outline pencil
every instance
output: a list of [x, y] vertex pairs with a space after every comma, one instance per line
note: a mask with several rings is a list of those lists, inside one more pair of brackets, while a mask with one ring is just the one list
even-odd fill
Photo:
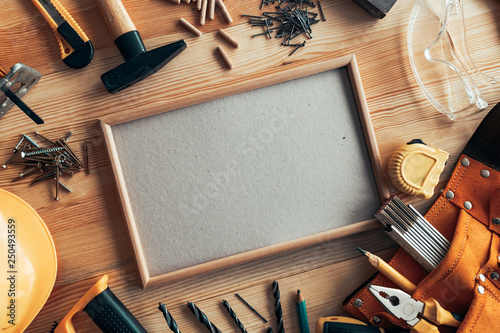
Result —
[[306, 306], [305, 300], [300, 290], [297, 291], [296, 305], [298, 314], [300, 333], [310, 333], [308, 320]]
[[391, 266], [379, 257], [370, 253], [370, 252], [364, 250], [358, 247], [357, 249], [367, 257], [371, 265], [375, 267], [378, 271], [384, 275], [406, 292], [411, 294], [415, 291], [416, 287], [412, 282], [407, 279]]

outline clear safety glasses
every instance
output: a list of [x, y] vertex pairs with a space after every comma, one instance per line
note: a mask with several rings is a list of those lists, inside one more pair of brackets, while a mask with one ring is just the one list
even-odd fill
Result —
[[488, 106], [479, 88], [490, 88], [498, 83], [494, 78], [483, 73], [475, 66], [470, 57], [466, 42], [466, 33], [462, 0], [416, 0], [411, 13], [408, 32], [408, 49], [411, 68], [421, 89], [426, 97], [436, 109], [446, 115], [452, 120], [464, 115], [482, 111]]

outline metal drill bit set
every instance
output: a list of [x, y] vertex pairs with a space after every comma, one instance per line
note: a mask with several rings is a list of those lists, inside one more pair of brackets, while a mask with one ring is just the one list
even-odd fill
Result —
[[388, 234], [425, 269], [429, 272], [436, 268], [444, 258], [450, 247], [450, 242], [440, 233], [414, 208], [410, 205], [407, 206], [399, 197], [393, 196], [385, 203], [375, 215], [380, 222], [388, 227]]
[[[196, 318], [199, 321], [212, 333], [221, 333], [220, 329], [212, 323], [204, 312], [192, 302], [187, 302], [187, 306]], [[273, 281], [273, 287], [272, 291], [275, 302], [275, 313], [277, 317], [278, 333], [284, 333], [283, 320], [283, 315], [281, 309], [281, 300], [278, 283], [277, 281]], [[164, 303], [159, 303], [158, 309], [162, 312], [168, 326], [173, 333], [180, 333], [179, 327]], [[235, 312], [230, 306], [228, 300], [222, 300], [222, 304], [227, 311], [229, 315], [234, 321], [239, 330], [243, 333], [247, 333], [247, 331]], [[266, 323], [269, 323], [265, 318], [238, 294], [236, 294], [236, 297], [241, 300], [244, 304]], [[271, 326], [267, 327], [267, 333], [273, 333]]]
[[24, 168], [17, 177], [12, 180], [14, 182], [23, 180], [33, 176], [30, 186], [47, 181], [55, 181], [55, 200], [60, 200], [59, 192], [61, 188], [68, 192], [72, 192], [70, 188], [61, 182], [60, 178], [64, 176], [71, 176], [75, 173], [86, 169], [87, 173], [90, 173], [89, 160], [89, 147], [90, 141], [86, 140], [86, 166], [74, 151], [67, 145], [72, 133], [71, 131], [66, 138], [54, 141], [47, 138], [37, 131], [34, 135], [50, 145], [41, 146], [31, 136], [24, 134], [19, 142], [13, 150], [14, 154], [1, 166], [5, 169], [12, 165], [20, 166]]

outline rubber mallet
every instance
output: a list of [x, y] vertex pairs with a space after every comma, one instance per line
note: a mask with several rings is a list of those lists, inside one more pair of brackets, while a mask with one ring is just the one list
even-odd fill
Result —
[[99, 6], [116, 45], [125, 60], [124, 63], [103, 74], [101, 78], [107, 90], [111, 93], [115, 93], [124, 89], [155, 73], [186, 48], [186, 43], [182, 40], [148, 51], [146, 51], [145, 47], [140, 35], [122, 3], [121, 0], [96, 0]]

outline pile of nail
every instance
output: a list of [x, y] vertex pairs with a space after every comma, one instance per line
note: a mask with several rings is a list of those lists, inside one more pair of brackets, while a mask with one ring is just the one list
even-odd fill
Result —
[[[325, 21], [324, 15], [319, 1], [316, 3], [320, 13], [314, 13], [309, 11], [309, 7], [316, 8], [315, 4], [308, 0], [262, 0], [261, 5], [261, 11], [265, 5], [272, 5], [276, 4], [276, 12], [263, 12], [262, 16], [248, 15], [242, 15], [250, 18], [249, 23], [253, 26], [261, 26], [265, 28], [265, 32], [252, 35], [253, 37], [265, 35], [272, 39], [272, 32], [276, 30], [275, 38], [286, 38], [281, 44], [284, 46], [291, 46], [296, 48], [288, 55], [290, 56], [300, 48], [305, 46], [306, 42], [305, 40], [301, 43], [291, 43], [294, 39], [303, 34], [307, 35], [310, 40], [313, 36], [311, 26], [319, 22], [316, 16], [320, 15], [321, 20]], [[278, 26], [274, 27], [275, 22]]]
[[[13, 178], [13, 182], [22, 180], [33, 176], [37, 176], [31, 181], [30, 185], [36, 184], [51, 180], [55, 182], [55, 187], [56, 191], [55, 200], [60, 200], [59, 193], [59, 189], [62, 188], [69, 192], [73, 191], [60, 181], [60, 177], [65, 176], [73, 176], [74, 173], [83, 170], [85, 166], [81, 160], [70, 147], [68, 143], [72, 133], [71, 131], [66, 138], [54, 141], [47, 138], [38, 131], [34, 134], [50, 145], [41, 146], [29, 136], [24, 134], [19, 142], [13, 150], [14, 154], [10, 157], [8, 161], [1, 166], [5, 169], [10, 165], [15, 165], [25, 168], [19, 173], [19, 177]], [[88, 162], [89, 158], [88, 154], [89, 150], [89, 140], [86, 141], [87, 162], [86, 169], [88, 174], [90, 170]]]

